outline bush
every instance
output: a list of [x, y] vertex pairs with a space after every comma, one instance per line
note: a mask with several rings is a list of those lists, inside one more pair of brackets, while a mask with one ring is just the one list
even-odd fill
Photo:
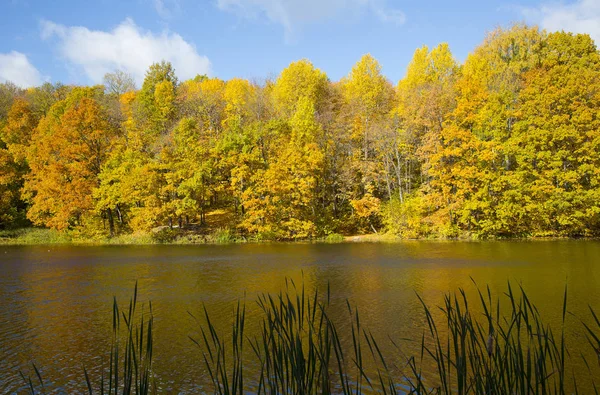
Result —
[[235, 233], [232, 229], [226, 228], [218, 228], [211, 233], [206, 235], [202, 234], [191, 233], [181, 234], [176, 237], [173, 243], [178, 244], [223, 244], [234, 243], [243, 241], [243, 239], [237, 237]]
[[174, 241], [177, 236], [180, 232], [179, 230], [168, 228], [170, 227], [162, 227], [153, 231], [151, 236], [153, 240], [157, 243], [170, 243]]
[[181, 245], [190, 244], [206, 244], [207, 242], [207, 236], [205, 235], [190, 233], [182, 235], [181, 235], [177, 237], [174, 241], [174, 244], [183, 244]]
[[226, 244], [235, 242], [236, 238], [233, 231], [228, 228], [219, 228], [212, 232], [207, 238], [207, 242], [211, 243], [220, 244]]
[[326, 242], [331, 243], [339, 243], [344, 241], [344, 236], [338, 233], [332, 233], [328, 235], [327, 235], [325, 239]]
[[404, 238], [419, 238], [428, 236], [431, 232], [429, 226], [423, 221], [425, 210], [422, 197], [419, 195], [405, 197], [404, 201], [401, 201], [398, 196], [395, 196], [383, 205], [382, 212], [383, 221], [387, 232], [389, 232]]

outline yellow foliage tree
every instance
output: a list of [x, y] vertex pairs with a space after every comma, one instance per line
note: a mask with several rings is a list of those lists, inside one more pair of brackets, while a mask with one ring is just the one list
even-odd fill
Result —
[[32, 171], [27, 175], [24, 187], [24, 195], [31, 205], [27, 217], [36, 224], [62, 230], [82, 223], [82, 217], [94, 208], [92, 197], [93, 191], [98, 184], [98, 174], [113, 144], [117, 131], [110, 122], [105, 112], [93, 97], [97, 92], [92, 89], [75, 89], [66, 99], [54, 105], [47, 116], [40, 122], [32, 137], [33, 142], [27, 153], [27, 159]]

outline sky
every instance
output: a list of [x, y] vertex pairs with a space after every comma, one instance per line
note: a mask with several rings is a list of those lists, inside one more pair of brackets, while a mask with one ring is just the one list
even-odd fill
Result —
[[600, 44], [600, 0], [472, 0], [458, 1], [436, 0], [101, 0], [0, 0], [0, 82], [11, 81], [22, 87], [36, 86], [45, 82], [72, 84], [100, 84], [105, 73], [120, 70], [130, 73], [140, 86], [149, 64], [163, 60], [172, 62], [180, 81], [202, 74], [227, 79], [238, 77], [259, 81], [276, 76], [291, 62], [307, 58], [335, 82], [347, 74], [363, 54], [370, 53], [380, 62], [384, 74], [394, 83], [402, 78], [416, 48], [447, 42], [456, 58], [462, 62], [473, 49], [482, 42], [487, 32], [517, 22], [536, 24], [549, 31], [563, 30], [589, 34]]

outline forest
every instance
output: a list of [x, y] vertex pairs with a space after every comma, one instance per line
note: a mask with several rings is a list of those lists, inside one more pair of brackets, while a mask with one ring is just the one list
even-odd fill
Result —
[[130, 76], [120, 70], [106, 75], [104, 86], [76, 86], [48, 83], [24, 90], [8, 82], [0, 85], [0, 228], [42, 227], [72, 234], [79, 239], [96, 240], [163, 229], [175, 232], [208, 232], [219, 226], [249, 240], [294, 240], [378, 232], [411, 238], [591, 237], [600, 235], [600, 53], [590, 36], [565, 32], [550, 33], [533, 26], [518, 24], [492, 31], [460, 64], [446, 44], [416, 49], [403, 79], [394, 85], [382, 74], [380, 64], [370, 55], [364, 55], [340, 81], [335, 82], [307, 60], [293, 62], [275, 78], [257, 82], [235, 78], [227, 81], [202, 75], [180, 82], [172, 65], [165, 61], [151, 65], [139, 90]]

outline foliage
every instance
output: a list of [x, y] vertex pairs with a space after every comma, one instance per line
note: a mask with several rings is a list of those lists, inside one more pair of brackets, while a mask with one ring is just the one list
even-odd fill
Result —
[[311, 101], [317, 110], [323, 105], [327, 88], [328, 80], [326, 75], [321, 70], [317, 69], [307, 60], [301, 60], [290, 64], [286, 69], [284, 69], [277, 80], [273, 89], [273, 95], [276, 107], [281, 111], [283, 117], [289, 116], [297, 110], [296, 106], [302, 96]]
[[28, 217], [34, 224], [43, 225], [60, 230], [82, 224], [82, 219], [85, 213], [93, 208], [92, 194], [98, 183], [98, 176], [102, 166], [113, 143], [113, 138], [117, 132], [112, 126], [105, 112], [93, 97], [97, 93], [94, 88], [74, 89], [66, 99], [53, 105], [48, 115], [41, 120], [32, 137], [32, 143], [27, 152], [27, 158], [31, 171], [26, 177], [23, 189], [24, 195], [31, 206], [28, 212]]
[[344, 241], [344, 236], [338, 233], [330, 233], [332, 234], [328, 234], [325, 238], [325, 241], [328, 243], [339, 243]]
[[[548, 32], [518, 23], [505, 29], [496, 29], [459, 65], [447, 44], [416, 49], [404, 78], [394, 87], [381, 72], [381, 66], [372, 55], [364, 55], [340, 82], [333, 82], [306, 59], [291, 63], [276, 79], [258, 83], [238, 78], [227, 81], [202, 75], [180, 83], [171, 64], [164, 62], [151, 65], [140, 90], [136, 91], [130, 77], [118, 71], [106, 76], [106, 87], [72, 87], [48, 84], [22, 91], [10, 83], [0, 84], [0, 228], [13, 228], [31, 223], [99, 240], [135, 232], [147, 233], [158, 227], [205, 235], [222, 228], [233, 229], [245, 239], [295, 240], [323, 237], [332, 233], [368, 233], [383, 230], [405, 237], [467, 237], [480, 238], [546, 236], [592, 237], [600, 234], [600, 54], [589, 35]], [[231, 213], [233, 220], [227, 225], [206, 221], [210, 214], [221, 210]]]
[[383, 223], [387, 231], [405, 238], [412, 239], [420, 238], [429, 236], [432, 232], [431, 226], [424, 220], [426, 208], [422, 194], [417, 194], [406, 197], [402, 200], [395, 196], [383, 205], [382, 211]]

